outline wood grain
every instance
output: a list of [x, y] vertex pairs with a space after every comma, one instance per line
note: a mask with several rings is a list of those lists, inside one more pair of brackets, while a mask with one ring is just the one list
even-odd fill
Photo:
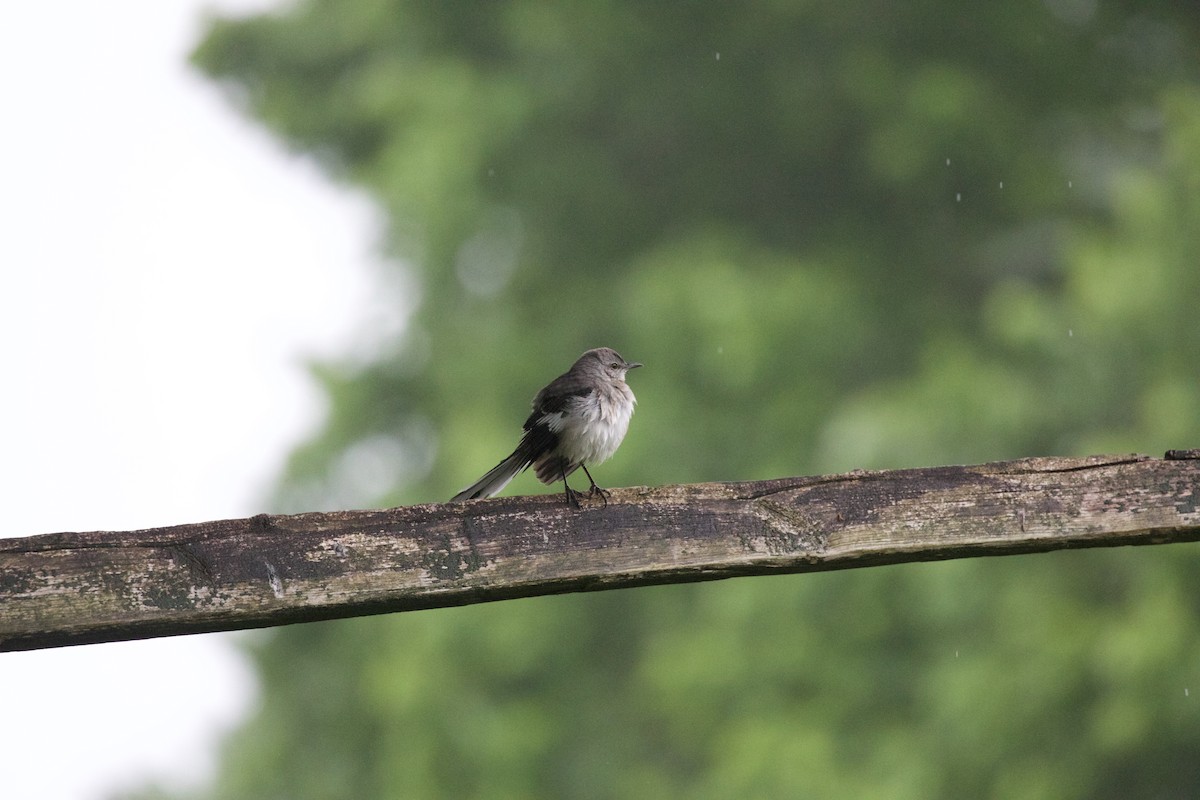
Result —
[[1038, 552], [1065, 548], [1187, 542], [1200, 540], [1200, 461], [1176, 450], [1168, 460], [1136, 455], [1029, 459], [980, 465], [614, 490], [607, 507], [597, 501], [574, 510], [557, 494], [378, 510], [253, 517], [126, 532], [57, 533], [0, 541], [0, 650], [16, 650], [265, 626], [558, 593], [977, 556]]

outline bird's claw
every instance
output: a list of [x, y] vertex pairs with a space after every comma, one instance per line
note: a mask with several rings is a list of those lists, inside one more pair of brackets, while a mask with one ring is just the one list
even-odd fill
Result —
[[577, 509], [582, 507], [581, 500], [591, 500], [599, 496], [603, 503], [603, 508], [607, 507], [611, 492], [593, 484], [586, 492], [567, 487], [565, 491], [566, 496], [570, 505]]
[[609, 499], [612, 494], [608, 491], [594, 484], [589, 489], [587, 495], [589, 499], [599, 495], [603, 502], [603, 507], [607, 507]]

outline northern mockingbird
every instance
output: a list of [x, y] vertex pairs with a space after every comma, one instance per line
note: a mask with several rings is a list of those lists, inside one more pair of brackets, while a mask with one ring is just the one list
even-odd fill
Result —
[[636, 400], [625, 380], [627, 371], [643, 365], [635, 362], [627, 362], [610, 347], [588, 350], [569, 369], [537, 393], [532, 402], [532, 411], [524, 424], [524, 434], [515, 451], [476, 482], [453, 497], [451, 502], [490, 497], [503, 489], [519, 473], [533, 464], [538, 479], [546, 485], [562, 479], [568, 502], [578, 507], [581, 493], [570, 488], [566, 478], [578, 468], [583, 469], [591, 484], [587, 497], [600, 495], [607, 505], [607, 492], [596, 484], [585, 465], [601, 463], [613, 455], [626, 434]]

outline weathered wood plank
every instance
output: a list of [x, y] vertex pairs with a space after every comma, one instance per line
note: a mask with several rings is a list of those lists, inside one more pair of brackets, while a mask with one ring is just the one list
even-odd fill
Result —
[[1043, 458], [988, 464], [729, 483], [615, 490], [607, 506], [567, 507], [560, 495], [504, 498], [456, 505], [425, 505], [383, 510], [254, 517], [127, 532], [60, 533], [0, 541], [0, 651], [264, 626], [566, 592], [975, 556], [1036, 552], [1065, 548], [1197, 541], [1200, 537], [1200, 461], [1174, 450], [1164, 461], [1135, 455], [1073, 459]]

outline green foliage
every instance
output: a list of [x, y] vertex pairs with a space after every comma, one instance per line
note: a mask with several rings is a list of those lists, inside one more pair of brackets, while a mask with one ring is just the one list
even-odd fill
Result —
[[[1018, 455], [1043, 449], [1080, 453], [1128, 449], [1160, 452], [1196, 435], [1200, 405], [1196, 355], [1200, 352], [1200, 330], [1190, 298], [1200, 298], [1200, 240], [1193, 234], [1200, 219], [1195, 190], [1200, 174], [1200, 93], [1192, 88], [1162, 94], [1161, 160], [1151, 165], [1123, 165], [1112, 174], [1111, 211], [1104, 225], [1078, 225], [1065, 237], [1062, 280], [1043, 287], [1021, 276], [1001, 277], [989, 288], [980, 311], [977, 334], [970, 338], [947, 335], [927, 340], [916, 371], [898, 380], [871, 386], [832, 416], [824, 445], [828, 452], [851, 457], [842, 464], [861, 462], [899, 465], [932, 458], [971, 459], [987, 444], [999, 455]], [[944, 404], [945, 413], [927, 414], [932, 404]]]
[[[531, 393], [584, 349], [605, 343], [648, 365], [631, 377], [641, 405], [622, 451], [596, 474], [605, 485], [753, 478], [836, 470], [1194, 446], [1200, 433], [1196, 299], [1200, 294], [1200, 33], [1190, 4], [1015, 0], [970, 6], [943, 0], [729, 4], [374, 2], [349, 5], [313, 0], [272, 16], [213, 23], [196, 61], [283, 139], [374, 195], [391, 216], [387, 247], [415, 276], [422, 301], [403, 342], [376, 360], [320, 365], [332, 404], [326, 428], [295, 456], [279, 504], [286, 509], [443, 499], [509, 452]], [[233, 736], [212, 797], [665, 797], [1091, 798], [1195, 795], [1200, 788], [1200, 607], [1194, 547], [959, 562], [553, 598], [279, 629], [251, 648], [263, 678], [263, 707]], [[388, 462], [390, 485], [362, 494]], [[540, 490], [525, 476], [509, 492]]]

